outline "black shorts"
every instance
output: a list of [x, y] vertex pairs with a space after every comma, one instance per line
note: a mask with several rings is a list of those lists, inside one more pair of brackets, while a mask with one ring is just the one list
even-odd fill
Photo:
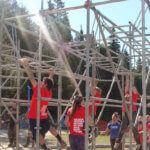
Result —
[[[40, 119], [40, 134], [44, 137], [47, 132], [49, 129], [51, 125], [49, 119], [48, 118], [46, 119]], [[36, 140], [36, 119], [31, 119], [30, 117], [29, 121], [30, 125], [30, 129], [33, 135], [33, 140]]]

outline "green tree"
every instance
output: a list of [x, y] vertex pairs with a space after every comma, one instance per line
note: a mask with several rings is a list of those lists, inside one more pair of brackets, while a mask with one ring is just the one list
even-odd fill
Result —
[[[118, 43], [120, 43], [117, 38], [116, 40], [114, 34], [112, 34], [108, 37], [112, 39], [109, 43], [108, 41], [109, 48], [115, 52], [119, 54], [120, 52], [120, 44]], [[112, 32], [115, 33], [115, 29], [113, 28], [112, 27]]]
[[[52, 16], [58, 21], [56, 23], [57, 27], [56, 27], [61, 35], [62, 36], [62, 40], [65, 42], [72, 41], [72, 37], [71, 33], [69, 20], [66, 12], [60, 12]], [[63, 1], [62, 3], [62, 0], [49, 0], [48, 3], [48, 10], [58, 10], [64, 8], [65, 5]], [[58, 23], [59, 22], [61, 23]]]
[[128, 51], [124, 51], [124, 55], [123, 66], [128, 69], [129, 69], [130, 64], [129, 60], [129, 56], [127, 52]]
[[[27, 34], [23, 32], [19, 29], [15, 29], [14, 27], [7, 25], [6, 26], [7, 28], [10, 34], [10, 35], [14, 41], [14, 42], [17, 46], [18, 41], [20, 41], [20, 48], [23, 49], [27, 49], [33, 51], [35, 50], [35, 47], [37, 47], [35, 43], [36, 43], [36, 38], [31, 35]], [[8, 18], [20, 15], [24, 15], [28, 14], [28, 12], [25, 7], [19, 6], [19, 5], [16, 0], [1, 0], [0, 3], [0, 17], [2, 14], [2, 10], [4, 10], [4, 17], [7, 18]], [[29, 18], [25, 18], [21, 19], [22, 18], [18, 18], [13, 20], [12, 19], [11, 23], [32, 31], [37, 31], [37, 27], [35, 25]], [[13, 98], [16, 92], [15, 88], [12, 90], [3, 90], [2, 95], [4, 97], [6, 97]], [[3, 43], [6, 44], [11, 45], [11, 43], [7, 35], [4, 29], [3, 32]], [[8, 80], [5, 86], [9, 86], [16, 87], [17, 83], [15, 78], [14, 80], [13, 78], [9, 80]], [[2, 56], [2, 59], [5, 64], [12, 64], [17, 62], [10, 59]], [[25, 89], [27, 85], [27, 83], [21, 91], [25, 91], [21, 93], [21, 98], [23, 98], [27, 99], [26, 95], [28, 94]], [[4, 70], [3, 68], [2, 73], [2, 74], [7, 76], [11, 75], [12, 70]], [[14, 50], [4, 53], [6, 54], [14, 56], [17, 56], [15, 50]], [[5, 50], [5, 47], [2, 47], [2, 50]], [[24, 53], [21, 53], [21, 56], [24, 56]], [[13, 74], [17, 76], [17, 73], [16, 72]], [[3, 78], [2, 83], [6, 80], [4, 79]], [[21, 81], [21, 86], [23, 83], [23, 81]]]

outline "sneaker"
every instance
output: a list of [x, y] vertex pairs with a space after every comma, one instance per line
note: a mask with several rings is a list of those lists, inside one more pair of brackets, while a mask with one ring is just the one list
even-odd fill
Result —
[[9, 143], [8, 146], [9, 147], [13, 147], [13, 143]]
[[66, 148], [67, 145], [65, 141], [63, 140], [61, 140], [60, 145], [61, 143], [61, 148]]
[[14, 143], [13, 142], [12, 147], [16, 147], [16, 143]]
[[30, 145], [26, 143], [26, 144], [23, 145], [23, 147], [28, 147]]
[[140, 150], [141, 149], [141, 145], [139, 144], [136, 145], [136, 150]]
[[23, 63], [29, 62], [28, 61], [28, 59], [26, 58], [22, 58], [18, 60]]
[[92, 141], [92, 134], [89, 134], [89, 135], [88, 139], [90, 144]]
[[120, 145], [121, 144], [116, 142], [114, 146], [114, 150], [118, 150]]
[[95, 135], [96, 138], [99, 134], [99, 133], [97, 126], [94, 131]]

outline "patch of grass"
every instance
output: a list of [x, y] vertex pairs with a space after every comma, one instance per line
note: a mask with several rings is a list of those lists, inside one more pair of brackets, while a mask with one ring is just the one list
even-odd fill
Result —
[[[110, 145], [110, 140], [108, 135], [102, 136], [103, 135], [98, 135], [100, 136], [96, 137], [96, 145]], [[56, 138], [49, 133], [47, 134], [45, 139], [47, 144], [54, 145], [58, 144], [57, 143], [57, 142]], [[62, 137], [66, 142], [68, 146], [69, 144], [69, 136], [68, 138], [69, 134], [69, 133], [65, 131], [64, 132], [63, 131], [61, 135]], [[109, 150], [112, 148], [108, 147], [110, 148], [95, 148], [98, 150]], [[129, 141], [129, 139], [127, 136], [126, 141]], [[127, 148], [123, 149], [126, 150], [127, 150]]]

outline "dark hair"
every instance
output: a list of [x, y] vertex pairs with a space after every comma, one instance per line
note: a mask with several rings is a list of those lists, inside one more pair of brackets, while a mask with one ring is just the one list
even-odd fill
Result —
[[77, 108], [78, 107], [82, 106], [81, 105], [82, 100], [83, 102], [83, 97], [81, 96], [75, 96], [74, 99], [71, 109], [71, 111], [69, 115], [69, 119], [71, 119]]
[[47, 90], [50, 91], [52, 89], [53, 85], [53, 81], [51, 79], [47, 78], [45, 78], [44, 82], [46, 85]]
[[141, 121], [138, 122], [139, 125], [143, 125], [143, 122]]

